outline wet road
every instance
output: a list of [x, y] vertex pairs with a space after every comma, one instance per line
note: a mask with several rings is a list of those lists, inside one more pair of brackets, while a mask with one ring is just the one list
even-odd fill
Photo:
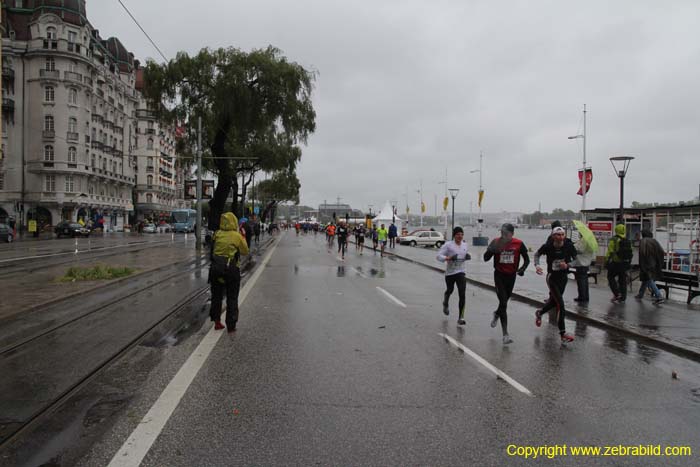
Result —
[[[495, 294], [468, 285], [467, 327], [456, 326], [456, 295], [452, 300], [452, 315], [446, 318], [439, 307], [444, 284], [442, 275], [413, 264], [372, 254], [371, 250], [359, 257], [352, 246], [344, 263], [324, 247], [323, 237], [285, 235], [242, 308], [238, 333], [220, 340], [141, 465], [493, 465], [512, 464], [533, 465], [533, 461], [507, 455], [508, 446], [595, 446], [632, 445], [691, 446], [693, 457], [606, 457], [586, 459], [563, 456], [546, 462], [557, 465], [698, 465], [697, 427], [700, 422], [700, 365], [583, 324], [567, 321], [567, 329], [575, 333], [577, 341], [562, 348], [554, 325], [533, 326], [533, 308], [514, 302], [509, 306], [511, 346], [502, 346], [500, 329], [488, 326], [496, 301]], [[142, 410], [118, 421], [119, 432], [106, 435], [82, 461], [83, 466], [106, 464], [146, 412]], [[505, 374], [497, 378], [489, 364]]]

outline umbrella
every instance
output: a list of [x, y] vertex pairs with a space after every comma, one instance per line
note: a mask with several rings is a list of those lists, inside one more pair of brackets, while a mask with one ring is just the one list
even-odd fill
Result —
[[598, 250], [598, 243], [596, 238], [592, 231], [582, 222], [577, 220], [572, 221], [583, 239], [584, 243], [586, 246], [587, 253], [591, 254], [595, 254]]

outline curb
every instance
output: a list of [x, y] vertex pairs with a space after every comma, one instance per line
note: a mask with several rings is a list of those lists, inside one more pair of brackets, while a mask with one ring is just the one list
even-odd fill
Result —
[[[618, 326], [596, 318], [589, 316], [585, 313], [567, 310], [567, 317], [571, 319], [589, 324], [602, 329], [615, 331], [626, 336], [658, 348], [695, 361], [700, 362], [700, 351], [683, 344], [666, 339], [657, 337], [652, 337], [629, 328]], [[384, 254], [393, 256], [400, 259], [432, 270], [440, 273], [444, 273], [444, 269], [385, 250]], [[517, 292], [513, 292], [511, 298], [523, 303], [533, 306], [538, 307], [542, 305], [543, 301]], [[495, 286], [472, 278], [467, 277], [467, 282], [475, 286], [492, 291], [496, 291]]]

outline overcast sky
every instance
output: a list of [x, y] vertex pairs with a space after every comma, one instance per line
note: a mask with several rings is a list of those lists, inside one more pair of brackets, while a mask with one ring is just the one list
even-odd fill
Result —
[[[669, 202], [697, 198], [700, 179], [700, 4], [697, 0], [662, 2], [654, 0], [520, 1], [425, 0], [365, 1], [308, 0], [248, 1], [123, 0], [169, 59], [182, 49], [194, 54], [202, 47], [234, 46], [246, 50], [275, 45], [291, 60], [318, 72], [313, 98], [317, 116], [317, 131], [310, 139], [298, 170], [302, 204], [313, 205], [338, 197], [360, 210], [396, 198], [404, 211], [406, 195], [412, 212], [418, 212], [420, 181], [429, 213], [433, 212], [435, 194], [443, 197], [446, 167], [449, 187], [460, 188], [455, 210], [468, 212], [470, 200], [476, 205], [479, 175], [468, 172], [479, 167], [479, 152], [484, 151], [483, 182], [486, 191], [484, 211], [535, 211], [540, 203], [544, 212], [557, 208], [580, 210], [581, 197], [577, 196], [577, 170], [582, 164], [582, 140], [566, 139], [583, 131], [582, 106], [588, 104], [587, 158], [595, 173], [587, 207], [611, 207], [619, 204], [619, 182], [608, 159], [615, 155], [635, 156], [625, 180], [625, 202]], [[88, 18], [104, 37], [117, 36], [139, 59], [160, 57], [116, 0], [88, 0]]]

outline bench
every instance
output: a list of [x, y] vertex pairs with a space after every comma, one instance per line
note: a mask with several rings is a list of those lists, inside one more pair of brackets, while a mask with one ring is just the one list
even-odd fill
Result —
[[669, 289], [672, 288], [683, 290], [687, 290], [688, 293], [687, 304], [690, 304], [693, 298], [700, 295], [700, 282], [697, 274], [677, 271], [663, 270], [662, 273], [662, 277], [656, 281], [657, 287], [664, 290], [667, 300], [669, 296]]
[[[589, 267], [589, 272], [588, 270], [587, 278], [593, 278], [594, 280], [594, 284], [598, 285], [598, 274], [600, 273], [600, 269], [594, 261]], [[575, 278], [576, 268], [576, 267], [569, 267], [568, 273], [573, 274]]]

